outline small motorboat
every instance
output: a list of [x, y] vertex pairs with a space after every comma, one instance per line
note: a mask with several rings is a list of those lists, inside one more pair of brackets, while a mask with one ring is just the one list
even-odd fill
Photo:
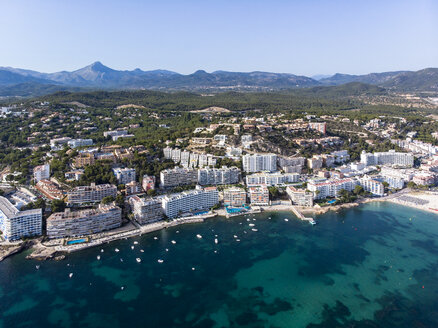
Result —
[[99, 259], [101, 258], [99, 254], [97, 257], [97, 260], [101, 260]]
[[250, 227], [254, 227], [256, 225], [252, 223], [249, 224]]
[[198, 239], [202, 239], [202, 235], [198, 234], [196, 236]]
[[131, 248], [133, 251], [135, 247], [133, 246], [131, 246]]
[[218, 239], [216, 237], [214, 241], [216, 245], [217, 243], [218, 245]]
[[136, 245], [138, 244], [138, 241], [134, 241], [133, 244]]
[[163, 263], [165, 261], [161, 259], [157, 259], [159, 260], [156, 262], [161, 263]]
[[40, 266], [41, 265], [36, 265], [36, 269], [39, 270]]
[[141, 259], [140, 258], [136, 258], [136, 260], [139, 264], [141, 261]]
[[236, 242], [240, 242], [240, 239], [236, 239]]
[[235, 239], [239, 237], [236, 235], [233, 236]]
[[167, 252], [170, 250], [167, 248], [164, 250]]
[[119, 249], [117, 248], [115, 248], [115, 252], [119, 252]]
[[286, 218], [286, 219], [283, 220], [286, 222], [290, 221]]
[[69, 276], [69, 278], [72, 278], [73, 274], [74, 273], [70, 273]]
[[123, 287], [122, 285], [121, 290], [124, 290], [124, 286]]
[[176, 244], [176, 241], [174, 240], [171, 241], [172, 244]]
[[144, 253], [144, 250], [142, 249], [141, 248], [140, 252]]
[[105, 250], [101, 249], [101, 253], [105, 252], [103, 251]]
[[124, 259], [120, 258], [120, 261], [123, 262], [123, 260]]
[[159, 237], [154, 237], [154, 240], [157, 240], [158, 238]]
[[195, 271], [195, 267], [192, 267], [192, 271]]
[[251, 230], [255, 232], [259, 231], [257, 230], [259, 229], [252, 228]]

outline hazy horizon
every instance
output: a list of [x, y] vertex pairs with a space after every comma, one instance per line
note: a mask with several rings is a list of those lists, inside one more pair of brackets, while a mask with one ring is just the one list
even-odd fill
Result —
[[329, 2], [320, 0], [304, 1], [216, 1], [206, 2], [191, 0], [183, 3], [173, 0], [156, 3], [149, 1], [88, 1], [80, 0], [70, 3], [48, 0], [35, 2], [22, 0], [12, 2], [0, 0], [0, 17], [1, 41], [5, 49], [0, 54], [0, 66], [27, 69], [50, 73], [66, 70], [73, 71], [98, 61], [109, 67], [119, 70], [131, 70], [138, 68], [145, 70], [165, 69], [188, 75], [200, 69], [209, 72], [220, 70], [244, 72], [259, 71], [296, 74], [305, 76], [343, 74], [365, 74], [377, 72], [408, 70], [417, 70], [429, 67], [438, 67], [438, 3], [432, 0], [404, 1], [389, 0], [383, 3], [375, 0], [366, 2], [339, 0]]

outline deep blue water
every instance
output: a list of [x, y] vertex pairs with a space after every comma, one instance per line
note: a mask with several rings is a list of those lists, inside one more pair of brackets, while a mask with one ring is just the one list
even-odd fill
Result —
[[[181, 226], [139, 237], [120, 241], [69, 255], [67, 260], [39, 262], [26, 260], [23, 253], [0, 262], [0, 327], [314, 327], [438, 327], [438, 216], [393, 204], [373, 203], [338, 213], [329, 213], [318, 217], [316, 227], [300, 221], [289, 213], [265, 213], [249, 217], [213, 218], [204, 223]], [[213, 243], [217, 234], [219, 243]]]

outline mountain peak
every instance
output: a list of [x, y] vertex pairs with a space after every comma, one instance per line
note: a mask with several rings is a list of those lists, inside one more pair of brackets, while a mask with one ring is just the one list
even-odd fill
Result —
[[88, 67], [93, 70], [96, 71], [104, 71], [113, 70], [108, 67], [104, 65], [99, 61], [95, 61], [97, 62], [94, 62], [90, 65]]

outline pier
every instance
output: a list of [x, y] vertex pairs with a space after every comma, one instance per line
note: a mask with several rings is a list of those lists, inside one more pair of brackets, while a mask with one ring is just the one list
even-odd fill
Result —
[[292, 205], [291, 208], [293, 213], [300, 219], [304, 221], [306, 221], [313, 225], [316, 224], [315, 220], [313, 218], [309, 217], [305, 217], [296, 207]]

